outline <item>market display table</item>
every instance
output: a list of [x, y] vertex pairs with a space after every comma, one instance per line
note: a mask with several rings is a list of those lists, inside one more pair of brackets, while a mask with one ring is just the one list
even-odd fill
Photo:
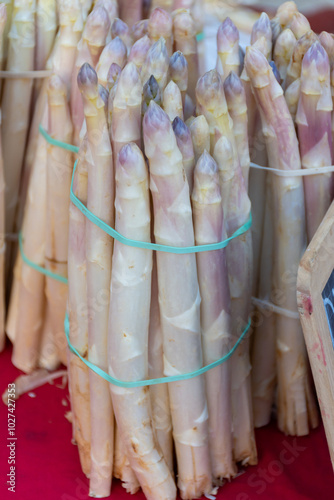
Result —
[[[0, 489], [0, 499], [13, 498], [19, 500], [88, 500], [88, 482], [81, 472], [77, 449], [71, 442], [71, 425], [64, 415], [70, 410], [68, 390], [57, 387], [59, 380], [53, 385], [48, 384], [33, 391], [34, 397], [24, 395], [17, 401], [15, 410], [16, 422], [15, 434], [17, 438], [15, 450], [16, 470], [16, 494], [8, 492], [6, 484], [9, 467], [7, 462], [9, 453], [8, 447], [7, 408], [1, 401], [0, 406], [0, 472], [1, 476]], [[334, 478], [324, 432], [321, 426], [308, 437], [298, 438], [286, 437], [278, 431], [274, 423], [256, 432], [259, 457], [258, 467], [249, 467], [237, 478], [220, 489], [216, 499], [233, 500], [330, 500], [334, 495]], [[0, 355], [0, 368], [1, 394], [9, 384], [21, 373], [11, 365], [11, 350], [8, 346], [6, 351]], [[144, 496], [141, 492], [132, 497], [126, 494], [119, 481], [114, 481], [111, 498], [118, 500], [144, 500]]]

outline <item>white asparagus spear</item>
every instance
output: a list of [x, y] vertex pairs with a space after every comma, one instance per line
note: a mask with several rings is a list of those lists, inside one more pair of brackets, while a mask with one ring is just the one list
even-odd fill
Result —
[[280, 74], [282, 81], [284, 82], [287, 73], [287, 69], [295, 46], [297, 41], [294, 35], [290, 29], [285, 29], [278, 37], [274, 47], [273, 54], [273, 59]]
[[210, 151], [210, 132], [208, 123], [204, 115], [198, 115], [189, 125], [189, 127], [191, 134], [194, 150], [195, 158], [195, 162], [197, 162], [200, 156], [206, 151]]
[[[55, 338], [58, 334], [54, 335], [54, 331], [52, 325], [52, 315], [49, 303], [45, 298], [46, 302], [45, 314], [43, 324], [43, 328], [41, 337], [41, 341], [39, 358], [38, 367], [46, 369], [49, 371], [53, 371], [60, 365], [59, 352], [56, 343]], [[59, 334], [64, 335], [63, 329]]]
[[148, 34], [153, 43], [157, 41], [162, 37], [163, 37], [166, 43], [166, 46], [169, 57], [173, 54], [173, 23], [171, 15], [168, 12], [161, 8], [156, 8], [151, 12], [150, 17], [148, 23]]
[[300, 38], [295, 45], [287, 70], [286, 78], [284, 84], [286, 90], [290, 84], [301, 76], [302, 61], [305, 54], [314, 42], [318, 39], [316, 34], [312, 31], [310, 31]]
[[130, 30], [127, 24], [117, 17], [113, 22], [111, 28], [111, 37], [114, 38], [118, 35], [123, 41], [127, 47], [128, 51], [129, 52], [132, 46], [133, 42]]
[[107, 44], [104, 48], [101, 54], [98, 62], [96, 68], [97, 76], [98, 74], [99, 83], [105, 87], [107, 87], [108, 81], [108, 74], [111, 64], [117, 64], [121, 69], [125, 66], [127, 59], [127, 50], [125, 45], [123, 41], [118, 37], [116, 37]]
[[123, 1], [118, 3], [120, 3], [120, 16], [126, 24], [131, 28], [134, 24], [142, 19], [142, 0], [121, 0]]
[[219, 27], [217, 34], [217, 43], [218, 55], [216, 67], [220, 74], [223, 81], [227, 78], [231, 71], [233, 71], [237, 74], [239, 74], [240, 61], [239, 48], [239, 31], [228, 16]]
[[169, 59], [166, 47], [166, 44], [163, 38], [161, 38], [151, 46], [147, 53], [147, 55], [141, 71], [141, 79], [143, 84], [145, 84], [152, 74], [156, 79], [162, 92], [167, 84], [168, 69], [169, 65]]
[[294, 122], [295, 122], [298, 107], [298, 103], [300, 98], [301, 88], [301, 79], [299, 78], [295, 80], [294, 80], [285, 91], [285, 98], [289, 111]]
[[[310, 380], [306, 349], [299, 320], [279, 315], [276, 320], [277, 328], [278, 406], [278, 424], [280, 429], [288, 434], [303, 435], [309, 433], [309, 425], [314, 428], [318, 422], [318, 416]], [[296, 274], [300, 259], [306, 247], [305, 211], [302, 179], [296, 176], [286, 177], [275, 176], [273, 180], [273, 192], [275, 248], [273, 277], [274, 303], [289, 310], [297, 311], [296, 286]], [[299, 169], [301, 166], [295, 129], [284, 98], [282, 89], [276, 80], [267, 61], [259, 51], [249, 46], [246, 52], [245, 64], [260, 111], [268, 150], [269, 166], [285, 170]]]
[[36, 19], [36, 38], [35, 61], [35, 70], [44, 70], [47, 61], [50, 55], [55, 39], [57, 27], [57, 0], [37, 0]]
[[[152, 413], [152, 421], [159, 445], [170, 470], [173, 474], [174, 469], [172, 425], [168, 388], [167, 384], [150, 385], [150, 394]], [[150, 317], [149, 332], [148, 358], [149, 368], [149, 378], [159, 378], [164, 376], [163, 349], [163, 338], [159, 306], [157, 266], [156, 254], [154, 252], [153, 259]]]
[[[78, 84], [83, 97], [85, 118], [87, 127], [88, 142], [92, 156], [92, 164], [88, 163], [88, 187], [87, 208], [109, 225], [113, 225], [114, 217], [113, 203], [114, 199], [114, 183], [112, 153], [106, 118], [106, 104], [99, 94], [97, 76], [93, 68], [88, 64], [84, 64], [78, 73]], [[86, 221], [86, 255], [87, 277], [88, 331], [88, 360], [107, 372], [108, 368], [107, 343], [108, 333], [109, 296], [111, 272], [112, 238], [101, 229], [90, 222]], [[91, 457], [90, 496], [100, 497], [109, 496], [112, 478], [113, 458], [113, 416], [109, 383], [90, 369], [89, 376], [91, 407]]]
[[133, 25], [131, 29], [131, 35], [134, 42], [134, 43], [140, 39], [141, 38], [148, 34], [148, 19], [142, 19]]
[[[88, 351], [88, 317], [87, 294], [86, 263], [85, 241], [86, 237], [86, 218], [72, 202], [69, 211], [69, 238], [68, 261], [68, 311], [70, 327], [69, 334], [70, 340], [81, 356], [87, 359]], [[73, 415], [74, 438], [77, 444], [83, 472], [89, 477], [91, 468], [90, 445], [91, 432], [90, 417], [89, 368], [73, 353], [69, 351], [69, 360], [68, 367], [72, 415]], [[87, 201], [88, 179], [88, 162], [92, 163], [91, 155], [86, 134], [80, 146], [78, 163], [76, 169], [73, 182], [73, 193], [86, 205]]]
[[[152, 260], [152, 251], [134, 248], [115, 241], [114, 246], [110, 295], [108, 357], [109, 373], [119, 379], [133, 381], [146, 379], [148, 375], [148, 335], [150, 308]], [[120, 388], [110, 384], [113, 406], [121, 438], [131, 465], [140, 483], [146, 498], [167, 500], [176, 498], [176, 488], [170, 472], [156, 441], [150, 421], [150, 401], [148, 388]], [[150, 241], [150, 210], [148, 184], [148, 172], [142, 153], [134, 143], [130, 143], [122, 148], [118, 157], [116, 169], [116, 230], [127, 237], [141, 241]], [[129, 316], [128, 307], [129, 302], [133, 311]]]
[[152, 43], [148, 36], [144, 35], [143, 37], [136, 41], [132, 47], [128, 57], [128, 62], [133, 62], [136, 66], [140, 74], [147, 55]]
[[[198, 277], [201, 296], [201, 318], [204, 364], [209, 364], [223, 357], [232, 347], [231, 336], [231, 306], [226, 255], [226, 250], [222, 249], [217, 251], [198, 253], [197, 258]], [[231, 361], [227, 360], [221, 365], [206, 373], [206, 389], [208, 401], [209, 421], [209, 438], [213, 476], [218, 485], [223, 478], [230, 478], [236, 474], [236, 469], [233, 459], [232, 431], [231, 420], [232, 416], [231, 399]], [[194, 185], [192, 196], [196, 244], [200, 245], [220, 242], [227, 238], [223, 217], [222, 201], [220, 189], [218, 166], [211, 156], [205, 151], [198, 161], [194, 173]]]
[[163, 93], [163, 99], [162, 103], [164, 111], [167, 113], [172, 123], [174, 118], [178, 117], [183, 120], [183, 110], [181, 93], [179, 87], [171, 80], [166, 87]]
[[[176, 144], [176, 140], [168, 117], [158, 105], [152, 100], [143, 121], [145, 152], [149, 160], [155, 221], [154, 230], [156, 242], [168, 245], [186, 246], [194, 244], [194, 236], [189, 191], [182, 163], [182, 156]], [[157, 256], [158, 272], [159, 299], [164, 345], [164, 372], [166, 376], [194, 371], [203, 365], [200, 326], [200, 297], [197, 277], [196, 260], [194, 254], [177, 255], [168, 253], [158, 252]], [[178, 484], [182, 498], [187, 499], [195, 498], [211, 491], [211, 471], [208, 440], [208, 417], [204, 383], [204, 378], [200, 376], [193, 379], [169, 384], [169, 392], [178, 467]]]
[[296, 12], [288, 26], [288, 28], [292, 31], [295, 36], [296, 39], [298, 40], [304, 35], [311, 30], [311, 27], [309, 22], [305, 16], [301, 13], [300, 12]]
[[186, 94], [188, 86], [188, 65], [187, 61], [182, 52], [178, 51], [174, 52], [169, 62], [169, 78], [177, 84], [181, 92], [182, 100], [183, 107], [185, 107], [185, 102]]
[[195, 163], [195, 158], [193, 145], [189, 128], [188, 129], [187, 125], [178, 117], [174, 119], [172, 124], [178, 147], [182, 155], [183, 165], [186, 174], [189, 187], [189, 191], [192, 192], [193, 184], [194, 173]]
[[[48, 143], [47, 150], [47, 215], [45, 257], [46, 269], [67, 279], [68, 232], [70, 195], [70, 189], [73, 166], [73, 156], [70, 152]], [[49, 122], [48, 131], [52, 138], [71, 144], [73, 135], [73, 129], [67, 102], [67, 92], [66, 85], [57, 75], [53, 75], [48, 82], [48, 114]], [[67, 357], [66, 350], [67, 344], [64, 331], [64, 319], [66, 311], [67, 295], [67, 285], [50, 277], [46, 277], [46, 294], [50, 309], [51, 323], [57, 348], [59, 353], [60, 360], [66, 365]]]

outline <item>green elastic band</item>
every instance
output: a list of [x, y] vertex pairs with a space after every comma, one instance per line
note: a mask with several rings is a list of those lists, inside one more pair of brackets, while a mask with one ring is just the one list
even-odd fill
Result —
[[20, 232], [19, 235], [19, 243], [20, 253], [23, 261], [30, 267], [42, 274], [53, 279], [63, 283], [67, 285], [68, 281], [67, 278], [52, 272], [43, 267], [40, 266], [30, 260], [26, 255], [24, 251], [23, 244], [23, 239], [22, 232]]
[[60, 147], [61, 148], [70, 151], [74, 153], [78, 153], [79, 152], [79, 148], [73, 145], [53, 139], [40, 124], [39, 127], [39, 131], [49, 144]]
[[118, 387], [127, 388], [131, 388], [162, 384], [187, 380], [191, 379], [204, 374], [214, 368], [219, 366], [230, 358], [244, 338], [249, 329], [252, 321], [249, 319], [248, 324], [235, 344], [228, 353], [218, 360], [198, 370], [184, 374], [166, 377], [137, 381], [133, 381], [129, 382], [116, 379], [94, 364], [83, 358], [71, 343], [69, 336], [69, 319], [67, 313], [66, 315], [64, 325], [66, 337], [70, 349], [74, 354], [78, 356], [85, 365], [108, 382]]
[[243, 234], [251, 227], [252, 221], [251, 213], [248, 220], [243, 226], [242, 226], [229, 238], [218, 243], [195, 246], [183, 247], [175, 247], [164, 245], [140, 241], [130, 239], [125, 237], [119, 233], [92, 213], [76, 196], [73, 191], [73, 182], [78, 160], [76, 160], [73, 171], [72, 181], [71, 185], [70, 198], [73, 204], [93, 223], [100, 228], [106, 233], [118, 241], [128, 246], [144, 249], [157, 251], [176, 254], [189, 254], [224, 249], [230, 241]]
[[205, 35], [203, 31], [199, 33], [196, 36], [197, 42], [198, 42], [202, 41], [205, 37]]

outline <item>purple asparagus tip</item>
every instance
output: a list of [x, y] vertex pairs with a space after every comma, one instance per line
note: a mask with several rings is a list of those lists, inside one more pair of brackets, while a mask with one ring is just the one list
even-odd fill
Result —
[[329, 59], [326, 51], [320, 43], [319, 41], [315, 41], [307, 51], [303, 59], [302, 66], [302, 71], [308, 70], [314, 65], [314, 70], [316, 75], [324, 75], [328, 74], [330, 69], [329, 64]]
[[251, 44], [253, 44], [262, 36], [264, 36], [267, 40], [272, 39], [272, 30], [270, 20], [268, 16], [265, 12], [263, 12], [258, 20], [254, 23], [251, 36]]
[[217, 36], [218, 52], [225, 52], [229, 51], [230, 47], [236, 44], [239, 44], [239, 32], [237, 28], [228, 16], [221, 24], [218, 29]]
[[90, 98], [96, 96], [98, 87], [98, 79], [97, 75], [95, 71], [88, 63], [84, 63], [81, 67], [78, 74], [77, 80], [78, 86], [81, 92], [85, 92]]

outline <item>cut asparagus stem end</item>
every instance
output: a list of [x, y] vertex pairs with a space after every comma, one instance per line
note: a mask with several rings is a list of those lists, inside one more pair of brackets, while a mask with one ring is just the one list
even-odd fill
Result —
[[237, 28], [230, 18], [228, 16], [220, 25], [218, 29], [217, 36], [217, 44], [219, 53], [226, 53], [230, 52], [230, 50], [235, 44], [239, 44], [239, 32]]

